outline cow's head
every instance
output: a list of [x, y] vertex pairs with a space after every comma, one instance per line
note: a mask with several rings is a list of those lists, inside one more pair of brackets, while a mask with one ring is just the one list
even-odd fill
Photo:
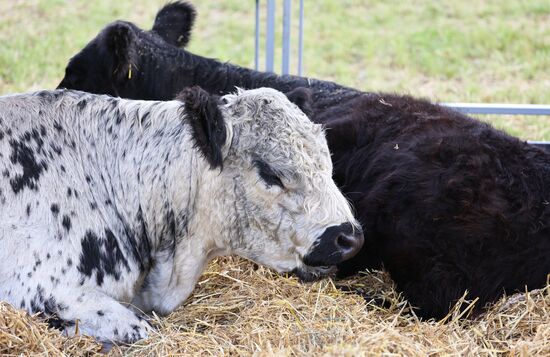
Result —
[[148, 99], [165, 100], [172, 99], [183, 88], [192, 85], [192, 68], [187, 68], [189, 61], [185, 61], [186, 52], [177, 48], [186, 46], [190, 38], [191, 30], [195, 17], [195, 11], [191, 5], [183, 2], [175, 2], [167, 5], [158, 12], [153, 27], [150, 31], [142, 30], [130, 22], [116, 21], [106, 26], [101, 32], [70, 60], [65, 70], [65, 76], [57, 87], [135, 99]]
[[332, 179], [332, 164], [322, 126], [311, 122], [302, 111], [281, 93], [269, 88], [242, 91], [216, 99], [197, 87], [183, 90], [178, 98], [184, 101], [187, 114], [191, 121], [196, 145], [201, 151], [212, 168], [222, 171], [208, 179], [211, 186], [226, 188], [223, 194], [218, 193], [215, 199], [226, 200], [220, 207], [225, 207], [225, 220], [231, 223], [229, 228], [224, 231], [230, 251], [281, 272], [295, 271], [302, 280], [311, 280], [324, 276], [337, 264], [354, 256], [360, 249], [363, 243], [363, 236], [348, 203]]

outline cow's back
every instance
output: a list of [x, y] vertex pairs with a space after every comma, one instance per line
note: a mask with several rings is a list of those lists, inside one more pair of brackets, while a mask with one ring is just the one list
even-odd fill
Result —
[[[342, 273], [354, 271], [358, 268], [378, 268], [383, 264], [412, 303], [423, 307], [421, 315], [443, 317], [448, 310], [449, 303], [460, 298], [466, 289], [483, 303], [497, 298], [504, 291], [511, 293], [527, 285], [532, 288], [543, 285], [550, 266], [550, 208], [546, 198], [550, 196], [550, 155], [486, 124], [446, 108], [408, 97], [371, 94], [358, 99], [352, 112], [328, 123], [328, 139], [333, 151], [336, 181], [347, 191], [355, 206], [365, 230], [366, 243], [361, 254], [340, 268]], [[439, 286], [438, 295], [433, 295], [434, 286]]]

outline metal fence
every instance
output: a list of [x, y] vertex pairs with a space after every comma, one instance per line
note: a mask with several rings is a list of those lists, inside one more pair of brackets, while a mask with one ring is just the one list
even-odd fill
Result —
[[550, 115], [550, 105], [540, 105], [518, 104], [474, 103], [439, 103], [443, 105], [454, 108], [464, 113], [473, 114], [486, 114], [509, 115]]
[[[265, 70], [269, 72], [274, 72], [275, 40], [275, 26], [276, 0], [266, 0], [266, 19], [265, 42]], [[282, 48], [282, 65], [281, 74], [290, 74], [291, 42], [291, 22], [292, 18], [291, 13], [292, 0], [283, 0], [283, 25]], [[299, 16], [298, 39], [298, 59], [297, 74], [302, 75], [303, 39], [304, 0], [299, 0]], [[260, 33], [260, 1], [256, 0], [255, 17], [255, 69], [259, 71]]]
[[[450, 107], [467, 114], [496, 115], [529, 115], [550, 116], [550, 105], [507, 104], [481, 103], [439, 103], [445, 106]], [[276, 0], [266, 0], [266, 19], [265, 42], [265, 70], [269, 72], [274, 72], [275, 43], [275, 28]], [[291, 23], [292, 19], [291, 12], [292, 0], [283, 0], [283, 16], [282, 59], [281, 74], [290, 74], [291, 42]], [[304, 5], [304, 0], [299, 0], [298, 52], [297, 55], [298, 66], [296, 71], [298, 75], [302, 76], [303, 56]], [[260, 11], [261, 7], [260, 0], [256, 0], [255, 17], [255, 68], [259, 71], [260, 45]], [[542, 141], [529, 141], [534, 145], [541, 147], [550, 152], [550, 142]]]

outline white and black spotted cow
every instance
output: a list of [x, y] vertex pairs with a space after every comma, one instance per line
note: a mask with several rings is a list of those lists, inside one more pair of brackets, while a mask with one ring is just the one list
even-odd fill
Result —
[[280, 271], [296, 271], [304, 280], [324, 276], [330, 267], [350, 257], [360, 249], [363, 240], [347, 202], [332, 181], [330, 156], [321, 127], [310, 122], [304, 114], [282, 94], [272, 89], [244, 91], [218, 99], [197, 88], [182, 92], [177, 101], [161, 102], [133, 101], [69, 91], [50, 91], [0, 97], [0, 298], [31, 312], [42, 312], [71, 334], [78, 330], [104, 341], [131, 342], [146, 336], [149, 326], [135, 311], [171, 312], [189, 296], [206, 263], [216, 255], [237, 254]]

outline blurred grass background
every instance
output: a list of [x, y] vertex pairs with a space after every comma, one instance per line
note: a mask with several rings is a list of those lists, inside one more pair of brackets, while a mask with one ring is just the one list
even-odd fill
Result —
[[[550, 0], [423, 0], [387, 1], [365, 0], [305, 0], [304, 75], [330, 80], [367, 91], [385, 91], [405, 93], [446, 102], [490, 102], [550, 104]], [[93, 0], [1, 0], [0, 5], [0, 94], [55, 87], [63, 75], [66, 62], [108, 23], [117, 19], [132, 21], [144, 29], [150, 28], [157, 11], [166, 0]], [[249, 67], [254, 64], [254, 0], [198, 0], [193, 2], [199, 13], [189, 48], [192, 52]], [[497, 118], [484, 118], [513, 134], [529, 140], [550, 140], [550, 117], [518, 117], [502, 116]], [[293, 53], [296, 54], [298, 1], [293, 1]], [[282, 17], [282, 1], [278, 1], [277, 16]], [[280, 66], [279, 55], [275, 63]], [[278, 39], [280, 45], [280, 25]]]

